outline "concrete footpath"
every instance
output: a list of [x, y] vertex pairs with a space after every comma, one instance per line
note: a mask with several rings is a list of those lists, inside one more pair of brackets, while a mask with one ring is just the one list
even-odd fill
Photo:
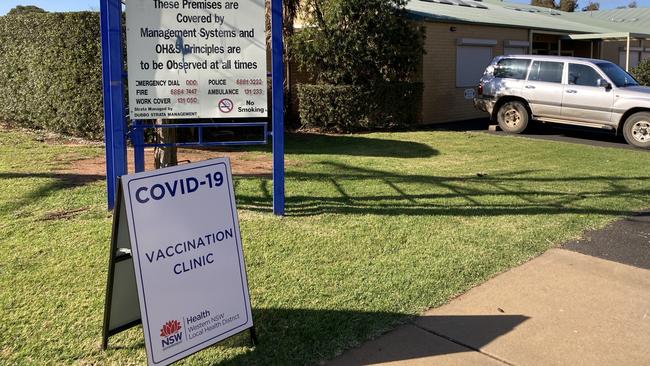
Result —
[[650, 211], [612, 224], [602, 230], [585, 233], [582, 239], [551, 250], [523, 265], [506, 272], [471, 290], [442, 307], [430, 310], [411, 322], [342, 355], [328, 364], [333, 365], [624, 365], [650, 365]]

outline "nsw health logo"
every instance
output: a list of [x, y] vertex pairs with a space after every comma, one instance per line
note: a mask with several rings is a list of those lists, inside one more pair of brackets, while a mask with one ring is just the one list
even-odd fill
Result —
[[160, 335], [163, 349], [166, 349], [182, 342], [182, 335], [180, 322], [176, 320], [170, 320], [162, 326]]

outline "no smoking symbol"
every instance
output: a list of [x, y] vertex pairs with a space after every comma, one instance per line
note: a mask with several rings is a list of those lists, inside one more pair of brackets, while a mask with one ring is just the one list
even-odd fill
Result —
[[221, 99], [218, 103], [218, 106], [219, 110], [223, 113], [229, 113], [233, 110], [234, 106], [234, 104], [231, 99], [223, 98], [225, 99]]

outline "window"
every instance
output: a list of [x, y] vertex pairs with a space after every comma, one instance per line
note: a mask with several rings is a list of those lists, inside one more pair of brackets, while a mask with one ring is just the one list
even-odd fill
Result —
[[477, 85], [485, 70], [492, 60], [492, 47], [458, 46], [457, 48], [456, 71], [456, 87], [472, 87]]
[[[641, 56], [641, 52], [636, 50], [631, 50], [629, 56], [629, 66], [630, 68], [637, 67], [640, 62]], [[622, 68], [626, 66], [627, 55], [625, 50], [619, 52], [619, 64]]]
[[561, 83], [562, 81], [563, 70], [564, 64], [559, 62], [538, 61], [534, 61], [532, 65], [528, 80], [531, 81], [539, 81], [557, 83]]
[[[629, 57], [629, 68], [637, 67], [643, 60], [650, 58], [650, 52], [643, 52], [639, 49], [631, 48]], [[619, 51], [619, 64], [622, 68], [626, 66], [626, 59], [627, 55], [625, 50]]]
[[591, 86], [595, 87], [599, 86], [599, 80], [602, 79], [601, 75], [595, 70], [591, 67], [587, 65], [577, 64], [569, 64], [569, 69], [568, 82], [570, 85]]
[[494, 76], [500, 78], [509, 78], [513, 79], [524, 80], [526, 77], [531, 60], [527, 59], [502, 59], [496, 64], [494, 71]]
[[596, 64], [611, 80], [617, 87], [635, 86], [639, 85], [637, 81], [629, 74], [620, 67], [612, 63], [606, 62], [601, 63]]

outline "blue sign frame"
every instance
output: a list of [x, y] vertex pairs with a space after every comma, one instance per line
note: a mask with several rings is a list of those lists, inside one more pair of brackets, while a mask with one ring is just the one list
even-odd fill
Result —
[[[127, 164], [127, 138], [131, 138], [134, 149], [134, 160], [136, 171], [144, 171], [144, 129], [152, 126], [142, 125], [137, 121], [133, 121], [132, 131], [127, 130], [125, 98], [125, 81], [127, 74], [124, 69], [122, 30], [122, 0], [100, 0], [100, 15], [101, 31], [105, 134], [106, 154], [107, 200], [109, 210], [114, 209], [118, 178], [128, 173]], [[282, 0], [271, 0], [271, 31], [272, 67], [271, 71], [272, 83], [272, 109], [271, 113], [272, 129], [268, 134], [272, 139], [273, 163], [273, 211], [275, 215], [283, 216], [285, 212], [284, 132], [284, 74], [282, 24]], [[241, 141], [241, 145], [259, 144], [259, 142]], [[220, 127], [224, 124], [205, 124], [205, 127]], [[230, 141], [220, 145], [233, 145]], [[221, 143], [208, 143], [213, 146]]]

